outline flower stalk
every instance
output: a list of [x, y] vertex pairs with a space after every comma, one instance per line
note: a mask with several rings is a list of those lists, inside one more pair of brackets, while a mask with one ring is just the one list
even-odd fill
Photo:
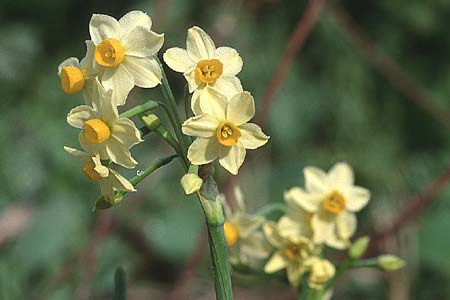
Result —
[[159, 103], [151, 100], [148, 101], [140, 105], [138, 105], [120, 114], [121, 119], [122, 118], [131, 118], [146, 112], [150, 111], [159, 107], [160, 105]]

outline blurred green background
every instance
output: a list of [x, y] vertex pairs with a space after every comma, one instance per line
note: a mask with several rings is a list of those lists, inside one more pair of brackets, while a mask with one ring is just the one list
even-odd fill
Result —
[[[202, 242], [198, 253], [199, 269], [185, 269], [200, 241], [204, 240], [203, 216], [196, 199], [184, 197], [178, 183], [183, 171], [176, 162], [156, 172], [138, 186], [139, 192], [126, 197], [121, 205], [108, 211], [90, 212], [99, 190], [80, 171], [78, 162], [62, 151], [64, 145], [78, 147], [77, 132], [66, 123], [66, 114], [73, 107], [84, 102], [81, 95], [68, 96], [63, 93], [56, 73], [58, 64], [69, 56], [84, 57], [85, 51], [84, 40], [89, 38], [88, 23], [92, 13], [108, 14], [118, 18], [130, 10], [141, 9], [153, 17], [153, 31], [165, 33], [165, 43], [161, 52], [173, 46], [185, 47], [186, 29], [197, 24], [211, 34], [218, 46], [227, 45], [238, 50], [244, 61], [244, 68], [239, 75], [245, 89], [251, 91], [258, 105], [300, 16], [304, 13], [307, 1], [256, 0], [240, 1], [152, 1], [2, 0], [0, 4], [0, 300], [33, 299], [111, 299], [114, 269], [121, 264], [128, 273], [129, 299], [177, 299], [174, 288], [183, 284], [184, 299], [213, 299], [213, 286], [206, 247]], [[345, 160], [355, 168], [357, 184], [370, 188], [373, 194], [369, 207], [359, 214], [359, 227], [376, 231], [388, 226], [409, 201], [448, 167], [450, 160], [450, 141], [447, 127], [413, 102], [373, 67], [347, 39], [349, 35], [337, 22], [333, 10], [327, 7], [291, 68], [269, 111], [268, 122], [263, 129], [272, 137], [267, 147], [249, 152], [238, 181], [252, 211], [270, 202], [281, 202], [284, 189], [303, 184], [302, 167], [312, 165], [327, 169], [335, 162]], [[400, 65], [430, 93], [427, 104], [442, 112], [450, 107], [450, 35], [450, 2], [446, 0], [374, 0], [370, 1], [346, 0], [338, 5], [352, 16], [378, 48]], [[449, 190], [444, 189], [417, 220], [383, 245], [384, 251], [403, 256], [408, 262], [407, 269], [388, 276], [377, 271], [358, 270], [343, 278], [337, 286], [333, 299], [450, 299], [450, 207]], [[234, 274], [236, 299], [293, 299], [290, 288], [275, 281]], [[139, 161], [138, 169], [122, 172], [129, 178], [157, 159], [170, 153], [170, 149], [155, 137], [133, 148], [134, 157]], [[160, 100], [160, 89], [142, 90], [135, 88], [128, 101], [129, 106], [150, 99]], [[179, 74], [166, 69], [177, 97], [181, 102], [184, 80]], [[223, 188], [229, 181], [229, 174], [217, 167], [219, 180]]]

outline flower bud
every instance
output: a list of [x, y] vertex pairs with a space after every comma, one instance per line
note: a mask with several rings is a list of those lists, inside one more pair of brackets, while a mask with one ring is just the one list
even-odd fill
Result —
[[149, 114], [149, 115], [142, 117], [142, 120], [149, 129], [154, 130], [160, 126], [161, 124], [161, 122], [159, 118], [154, 114]]
[[406, 262], [402, 259], [394, 255], [382, 255], [378, 257], [377, 265], [383, 270], [389, 272], [398, 270], [404, 267]]
[[336, 271], [334, 266], [329, 260], [317, 258], [311, 265], [310, 274], [308, 282], [310, 287], [316, 289], [320, 288], [334, 276]]
[[190, 173], [186, 173], [181, 179], [181, 184], [184, 191], [186, 195], [189, 195], [199, 191], [202, 185], [203, 181], [197, 174]]
[[360, 238], [355, 242], [353, 243], [348, 252], [350, 258], [354, 259], [358, 259], [362, 257], [367, 249], [370, 239], [366, 236]]

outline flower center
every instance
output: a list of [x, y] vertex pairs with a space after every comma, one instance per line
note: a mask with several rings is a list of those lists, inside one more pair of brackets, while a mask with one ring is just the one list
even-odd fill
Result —
[[109, 127], [103, 120], [99, 119], [90, 119], [84, 123], [84, 136], [88, 142], [92, 143], [93, 144], [99, 144], [103, 142], [108, 139], [109, 139], [111, 132], [110, 134], [110, 129]]
[[231, 146], [236, 145], [238, 141], [241, 136], [241, 132], [240, 129], [231, 122], [227, 121], [225, 121], [220, 123], [216, 130], [216, 134], [218, 142], [223, 145], [227, 146]]
[[195, 68], [195, 72], [196, 76], [201, 82], [206, 83], [213, 83], [222, 75], [223, 71], [223, 64], [217, 59], [213, 59], [209, 60], [202, 60], [197, 63], [197, 67]]
[[239, 236], [238, 231], [235, 225], [234, 225], [229, 222], [225, 222], [224, 225], [224, 231], [227, 244], [230, 247], [234, 245], [237, 241]]
[[62, 88], [66, 94], [73, 94], [83, 89], [85, 80], [84, 75], [81, 69], [77, 67], [73, 66], [66, 66], [62, 68], [60, 76], [61, 76], [61, 82]]
[[323, 202], [323, 208], [327, 211], [331, 213], [337, 214], [341, 212], [345, 208], [345, 204], [346, 202], [344, 196], [340, 193], [335, 191], [326, 196]]
[[302, 243], [290, 243], [286, 244], [283, 250], [284, 254], [291, 260], [296, 260], [306, 258], [308, 255], [307, 246]]
[[94, 170], [95, 166], [94, 162], [90, 160], [90, 161], [87, 162], [83, 164], [82, 169], [83, 173], [93, 182], [96, 182], [101, 179], [101, 176]]
[[102, 66], [109, 67], [115, 67], [119, 65], [123, 62], [125, 50], [119, 40], [110, 38], [104, 40], [96, 46], [95, 52], [94, 56], [97, 63]]

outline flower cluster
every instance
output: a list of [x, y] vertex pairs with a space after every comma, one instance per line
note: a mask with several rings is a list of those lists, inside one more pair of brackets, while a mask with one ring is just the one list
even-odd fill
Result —
[[188, 160], [195, 165], [204, 165], [218, 159], [221, 166], [235, 175], [245, 159], [246, 149], [255, 149], [267, 143], [269, 137], [264, 134], [259, 126], [253, 123], [247, 123], [255, 116], [255, 107], [254, 100], [250, 93], [243, 90], [240, 80], [235, 76], [241, 71], [243, 63], [241, 58], [236, 50], [228, 47], [216, 47], [210, 36], [199, 27], [193, 27], [188, 30], [186, 45], [186, 49], [176, 48], [170, 48], [164, 54], [163, 58], [167, 65], [175, 71], [183, 74], [187, 81], [190, 93], [192, 93], [191, 106], [194, 116], [185, 121], [182, 128], [184, 134], [197, 137], [188, 150]]
[[[355, 213], [367, 205], [371, 194], [367, 189], [354, 185], [353, 169], [347, 163], [336, 163], [328, 173], [314, 167], [308, 167], [304, 168], [305, 188], [295, 187], [285, 192], [284, 197], [286, 205], [283, 215], [277, 220], [266, 220], [262, 215], [251, 215], [245, 212], [242, 197], [236, 197], [239, 209], [233, 214], [228, 213], [225, 228], [226, 240], [233, 255], [231, 262], [235, 265], [243, 264], [252, 267], [257, 266], [255, 261], [261, 261], [268, 258], [263, 268], [266, 273], [274, 273], [285, 268], [289, 282], [296, 288], [301, 281], [303, 274], [309, 273], [308, 283], [311, 288], [319, 289], [335, 275], [335, 267], [330, 261], [322, 257], [325, 246], [340, 250], [348, 248], [351, 244], [350, 239], [356, 231], [356, 220]], [[264, 239], [260, 236], [264, 233]]]
[[72, 126], [81, 130], [78, 137], [83, 152], [66, 146], [64, 150], [81, 161], [83, 173], [92, 181], [100, 184], [101, 194], [106, 202], [115, 203], [115, 191], [135, 191], [133, 185], [116, 171], [107, 166], [110, 162], [126, 168], [133, 168], [138, 164], [129, 151], [131, 147], [143, 141], [140, 132], [131, 120], [119, 116], [118, 106], [125, 104], [129, 92], [135, 86], [147, 88], [154, 87], [161, 82], [161, 71], [155, 56], [163, 44], [164, 36], [151, 31], [152, 22], [150, 17], [141, 11], [131, 11], [118, 20], [106, 15], [94, 14], [90, 20], [89, 29], [91, 40], [86, 41], [87, 51], [85, 57], [80, 61], [76, 58], [72, 57], [65, 60], [59, 65], [58, 70], [63, 91], [71, 95], [82, 90], [86, 104], [74, 108], [67, 114], [67, 122]]

